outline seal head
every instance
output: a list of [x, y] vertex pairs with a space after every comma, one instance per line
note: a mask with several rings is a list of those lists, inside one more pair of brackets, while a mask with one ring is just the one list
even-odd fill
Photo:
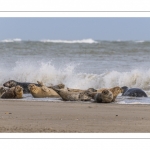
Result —
[[6, 82], [3, 84], [3, 86], [11, 88], [12, 87], [16, 86], [17, 84], [17, 82], [13, 80], [10, 80]]

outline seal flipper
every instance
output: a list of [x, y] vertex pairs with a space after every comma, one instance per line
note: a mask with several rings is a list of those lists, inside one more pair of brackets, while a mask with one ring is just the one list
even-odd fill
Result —
[[49, 90], [44, 86], [42, 86], [41, 89], [45, 92], [49, 92]]
[[53, 87], [57, 89], [62, 89], [66, 86], [65, 85], [61, 83], [61, 84], [56, 85], [52, 85], [47, 88], [52, 88]]
[[44, 86], [43, 82], [37, 81], [37, 82], [40, 86]]

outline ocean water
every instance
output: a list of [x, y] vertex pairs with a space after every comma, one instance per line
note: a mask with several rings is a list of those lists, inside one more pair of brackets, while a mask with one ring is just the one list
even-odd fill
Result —
[[[64, 83], [67, 87], [71, 88], [75, 88], [86, 89], [91, 87], [96, 89], [103, 88], [110, 88], [116, 86], [127, 86], [133, 88], [135, 87], [143, 89], [149, 97], [147, 98], [135, 98], [118, 96], [115, 103], [122, 104], [150, 104], [150, 61], [149, 57], [150, 53], [150, 41], [100, 41], [91, 39], [75, 40], [70, 41], [68, 40], [51, 40], [29, 41], [24, 41], [20, 39], [8, 39], [0, 41], [0, 85], [9, 80], [15, 80], [21, 82], [33, 82], [42, 81], [46, 85]], [[60, 101], [60, 99], [44, 98], [33, 98], [31, 94], [24, 94], [23, 100], [48, 101]]]

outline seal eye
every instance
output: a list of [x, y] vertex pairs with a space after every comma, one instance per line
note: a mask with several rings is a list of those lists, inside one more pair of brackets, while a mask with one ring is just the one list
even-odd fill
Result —
[[101, 92], [104, 94], [106, 94], [106, 91]]

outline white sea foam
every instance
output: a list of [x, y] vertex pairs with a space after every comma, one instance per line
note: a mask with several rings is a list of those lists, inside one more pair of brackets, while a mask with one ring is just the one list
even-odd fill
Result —
[[147, 98], [143, 98], [140, 102], [137, 98], [134, 98], [134, 100], [125, 100], [117, 102], [115, 103], [120, 104], [137, 104], [135, 105], [140, 104], [150, 104], [150, 99], [149, 97], [147, 101]]
[[146, 42], [142, 40], [140, 41], [134, 41], [137, 43], [142, 43]]
[[0, 41], [3, 42], [21, 42], [22, 40], [18, 38], [14, 38], [16, 39], [7, 39]]
[[146, 103], [142, 101], [140, 102], [134, 102], [136, 101], [132, 102], [133, 101], [129, 102], [122, 101], [120, 102], [116, 102], [119, 104], [150, 104], [150, 103], [147, 103], [146, 101]]
[[98, 42], [92, 39], [88, 39], [76, 40], [52, 40], [46, 39], [48, 40], [41, 40], [41, 42], [45, 42], [58, 43], [87, 43], [91, 44], [94, 43], [98, 43]]
[[62, 65], [58, 67], [54, 66], [52, 62], [28, 62], [22, 61], [24, 62], [16, 62], [16, 64], [12, 69], [4, 67], [1, 67], [0, 72], [0, 82], [1, 86], [5, 81], [12, 79], [23, 82], [36, 82], [37, 80], [42, 81], [45, 85], [63, 83], [67, 86], [73, 88], [77, 88], [86, 89], [92, 87], [97, 89], [98, 88], [110, 88], [116, 86], [120, 86], [137, 87], [147, 91], [149, 95], [150, 94], [149, 89], [150, 91], [150, 69], [144, 70], [132, 70], [129, 72], [121, 72], [115, 71], [107, 72], [100, 74], [79, 73], [76, 70], [77, 67], [81, 67], [79, 65], [77, 66], [73, 64], [70, 64]]

